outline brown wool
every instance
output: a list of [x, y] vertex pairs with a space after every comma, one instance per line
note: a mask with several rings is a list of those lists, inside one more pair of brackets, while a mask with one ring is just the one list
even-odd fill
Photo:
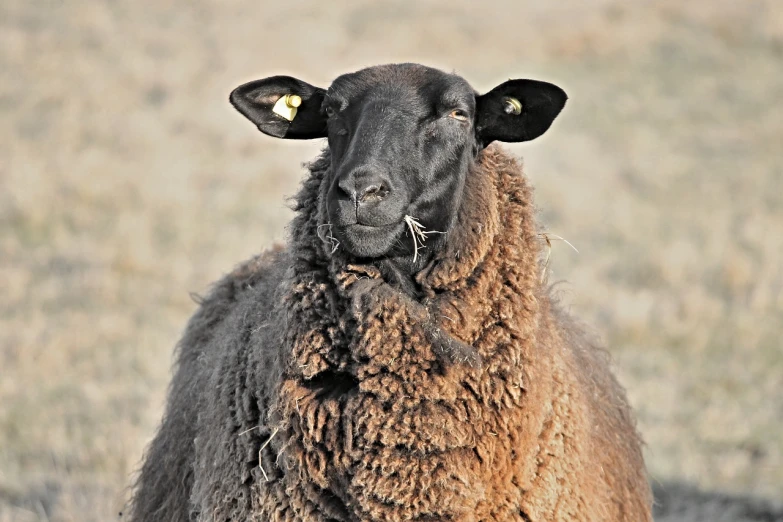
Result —
[[[198, 521], [252, 520], [257, 521], [545, 521], [650, 522], [651, 497], [637, 433], [624, 392], [608, 369], [608, 357], [556, 304], [543, 278], [531, 190], [517, 162], [495, 145], [484, 150], [467, 180], [459, 216], [442, 252], [416, 279], [426, 296], [418, 302], [385, 284], [374, 267], [349, 265], [343, 253], [317, 237], [329, 157], [315, 161], [300, 193], [289, 247], [244, 264], [220, 283], [190, 326], [180, 352], [180, 370], [194, 364], [210, 372], [210, 383], [197, 405], [199, 423], [190, 429], [194, 439], [191, 510]], [[219, 352], [203, 353], [185, 343], [202, 346], [223, 332], [228, 336]], [[248, 302], [236, 311], [213, 312], [226, 326], [218, 329], [207, 308]], [[252, 304], [260, 298], [283, 303], [282, 307]], [[188, 387], [174, 380], [172, 395]]]

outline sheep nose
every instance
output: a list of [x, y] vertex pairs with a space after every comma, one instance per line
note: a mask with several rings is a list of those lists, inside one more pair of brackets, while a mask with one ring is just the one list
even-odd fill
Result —
[[338, 182], [338, 186], [343, 192], [351, 197], [357, 206], [366, 205], [379, 202], [385, 198], [391, 191], [389, 182], [382, 175], [367, 171], [358, 171], [346, 176]]

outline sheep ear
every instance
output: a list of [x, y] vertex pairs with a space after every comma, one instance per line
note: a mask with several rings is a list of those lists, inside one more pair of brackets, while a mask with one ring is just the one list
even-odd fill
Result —
[[290, 76], [275, 76], [243, 84], [232, 91], [229, 98], [232, 105], [241, 113], [257, 126], [260, 131], [270, 136], [287, 139], [310, 139], [327, 137], [326, 117], [320, 113], [325, 91]]
[[488, 146], [492, 141], [515, 142], [527, 141], [538, 137], [546, 131], [563, 108], [567, 99], [566, 93], [560, 88], [552, 84], [533, 80], [519, 79], [508, 81], [496, 87], [486, 94], [476, 98], [477, 108], [475, 126], [477, 137], [482, 146]]

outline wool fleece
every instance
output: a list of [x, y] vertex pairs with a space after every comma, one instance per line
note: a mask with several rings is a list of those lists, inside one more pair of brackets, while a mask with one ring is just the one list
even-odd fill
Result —
[[469, 174], [456, 224], [433, 262], [415, 277], [423, 295], [413, 298], [386, 284], [376, 266], [355, 264], [322, 233], [330, 159], [326, 151], [312, 166], [297, 199], [289, 244], [247, 262], [217, 284], [190, 323], [179, 349], [179, 365], [164, 423], [147, 456], [144, 467], [167, 466], [163, 472], [142, 474], [134, 501], [134, 520], [259, 521], [543, 521], [651, 522], [651, 499], [640, 444], [624, 391], [610, 373], [607, 355], [559, 308], [542, 278], [541, 239], [537, 234], [531, 190], [518, 163], [494, 145], [482, 151]]

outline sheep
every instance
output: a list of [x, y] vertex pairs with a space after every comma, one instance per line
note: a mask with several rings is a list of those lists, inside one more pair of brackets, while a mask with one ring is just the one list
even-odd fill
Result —
[[492, 142], [523, 142], [544, 134], [566, 103], [566, 93], [554, 84], [531, 80], [510, 80], [479, 96], [462, 77], [413, 63], [375, 66], [338, 77], [327, 91], [286, 75], [246, 83], [232, 92], [230, 102], [266, 135], [289, 139], [327, 138], [327, 146], [310, 168], [295, 201], [288, 243], [245, 262], [216, 284], [189, 322], [178, 348], [177, 364], [163, 421], [146, 454], [132, 500], [132, 521], [225, 521], [650, 521], [651, 498], [638, 436], [624, 392], [608, 369], [608, 356], [558, 304], [542, 277], [542, 240], [537, 234], [531, 189], [518, 162]]

